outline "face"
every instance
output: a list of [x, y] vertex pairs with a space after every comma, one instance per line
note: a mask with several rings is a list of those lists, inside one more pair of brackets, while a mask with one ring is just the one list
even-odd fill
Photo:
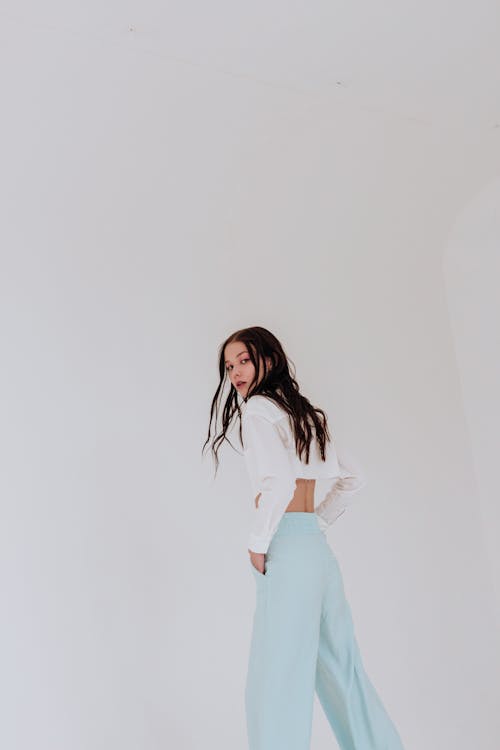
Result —
[[[250, 359], [248, 350], [245, 345], [241, 342], [236, 341], [226, 345], [224, 353], [226, 371], [229, 379], [239, 394], [245, 399], [256, 373], [255, 368]], [[261, 369], [257, 382], [261, 382], [263, 375], [263, 366]], [[270, 358], [267, 360], [270, 365]]]

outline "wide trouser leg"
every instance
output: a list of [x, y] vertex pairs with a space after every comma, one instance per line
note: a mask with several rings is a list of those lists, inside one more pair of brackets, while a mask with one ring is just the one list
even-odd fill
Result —
[[268, 551], [266, 573], [261, 575], [250, 563], [256, 582], [256, 606], [253, 623], [245, 696], [249, 750], [309, 750], [311, 735], [322, 598], [323, 592], [320, 572], [325, 563], [317, 534], [275, 536]]
[[340, 568], [330, 547], [321, 621], [316, 676], [316, 690], [324, 712], [334, 732], [341, 750], [404, 750], [401, 739], [364, 668], [354, 630], [350, 607], [346, 598]]

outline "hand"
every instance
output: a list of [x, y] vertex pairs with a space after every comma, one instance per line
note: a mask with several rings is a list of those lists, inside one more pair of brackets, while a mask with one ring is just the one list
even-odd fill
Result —
[[265, 553], [258, 553], [248, 549], [248, 551], [250, 554], [251, 563], [260, 573], [265, 574]]

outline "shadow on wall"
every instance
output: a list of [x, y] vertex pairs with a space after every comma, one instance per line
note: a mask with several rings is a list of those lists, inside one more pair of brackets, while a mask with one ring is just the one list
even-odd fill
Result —
[[497, 542], [500, 535], [500, 504], [498, 500], [498, 483], [497, 466], [500, 456], [499, 426], [500, 421], [500, 176], [487, 184], [462, 211], [450, 233], [443, 259], [443, 269], [448, 307], [458, 369], [462, 390], [463, 407], [469, 435], [471, 452], [480, 502], [480, 508], [471, 508], [471, 513], [480, 513], [484, 535], [485, 554], [489, 566], [498, 634], [500, 631], [500, 547]]

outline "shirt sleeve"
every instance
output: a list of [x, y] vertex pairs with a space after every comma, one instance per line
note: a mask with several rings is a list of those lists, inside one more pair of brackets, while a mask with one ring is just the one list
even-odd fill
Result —
[[243, 433], [245, 462], [254, 490], [261, 495], [257, 507], [254, 506], [252, 524], [248, 541], [248, 548], [254, 552], [265, 553], [284, 513], [295, 492], [296, 483], [290, 462], [287, 449], [278, 431], [276, 423], [259, 414], [246, 414]]
[[333, 482], [325, 496], [324, 500], [315, 508], [321, 530], [325, 531], [339, 516], [343, 514], [352, 501], [352, 496], [365, 486], [366, 482], [366, 478], [358, 460], [351, 455], [344, 452], [341, 455], [337, 449], [337, 456], [340, 472]]

